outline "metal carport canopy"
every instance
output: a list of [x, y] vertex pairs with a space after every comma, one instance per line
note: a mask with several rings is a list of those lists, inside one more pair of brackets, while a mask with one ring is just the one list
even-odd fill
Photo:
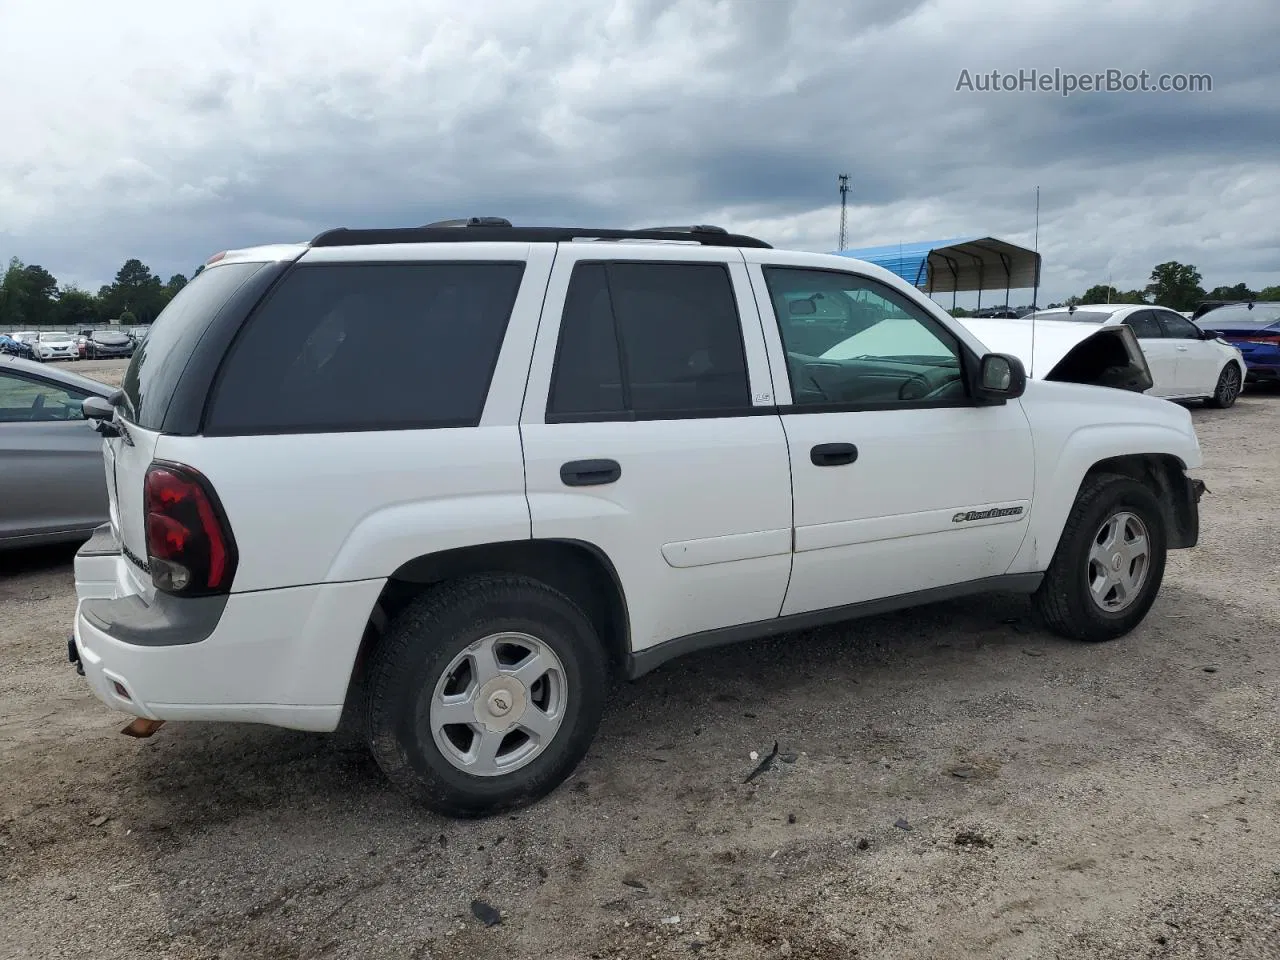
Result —
[[1039, 288], [1041, 258], [1037, 252], [993, 237], [961, 237], [946, 240], [913, 242], [837, 251], [838, 255], [868, 261], [889, 270], [931, 295], [935, 293], [980, 291], [988, 289], [1006, 289]]

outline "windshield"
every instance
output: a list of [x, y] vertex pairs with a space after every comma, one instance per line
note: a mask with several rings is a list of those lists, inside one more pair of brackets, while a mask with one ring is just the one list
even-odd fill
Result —
[[71, 342], [71, 337], [65, 333], [41, 333], [39, 339], [43, 342]]
[[1113, 312], [1082, 310], [1069, 311], [1065, 310], [1046, 310], [1030, 315], [1036, 319], [1043, 320], [1066, 321], [1084, 323], [1101, 324], [1106, 322], [1113, 316]]
[[1255, 330], [1280, 322], [1280, 303], [1254, 304], [1253, 309], [1244, 304], [1229, 305], [1216, 308], [1201, 316], [1197, 322], [1201, 328], [1210, 330], [1224, 328]]

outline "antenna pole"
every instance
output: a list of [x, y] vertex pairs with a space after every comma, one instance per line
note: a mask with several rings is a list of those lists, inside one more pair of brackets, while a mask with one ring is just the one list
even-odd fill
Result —
[[840, 214], [838, 244], [837, 249], [842, 251], [846, 248], [847, 236], [847, 199], [849, 179], [849, 174], [839, 174], [838, 179], [840, 198]]
[[1030, 315], [1032, 323], [1031, 336], [1031, 356], [1027, 371], [1027, 376], [1032, 376], [1035, 369], [1036, 314], [1038, 310], [1038, 288], [1040, 277], [1040, 260], [1038, 252], [1040, 189], [1037, 184], [1036, 191], [1034, 246], [1035, 260], [1035, 270], [1032, 311]]
[[1038, 251], [1038, 244], [1040, 201], [1040, 188], [1037, 184], [1036, 191], [1035, 218], [1034, 249], [1036, 257], [1032, 309], [1038, 309], [1038, 288], [1040, 277], [1040, 261]]

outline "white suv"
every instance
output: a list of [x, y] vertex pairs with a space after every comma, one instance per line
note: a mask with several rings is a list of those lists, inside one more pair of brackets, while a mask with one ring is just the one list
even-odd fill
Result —
[[[363, 719], [371, 748], [390, 779], [439, 812], [475, 816], [531, 802], [557, 786], [584, 756], [602, 714], [611, 672], [634, 678], [679, 655], [753, 637], [994, 589], [1027, 592], [1050, 629], [1084, 641], [1113, 639], [1140, 623], [1160, 588], [1167, 550], [1196, 544], [1200, 451], [1187, 410], [1139, 392], [1151, 385], [1132, 337], [1075, 354], [1047, 379], [1098, 379], [1138, 390], [1026, 379], [1020, 359], [991, 352], [931, 301], [883, 269], [837, 256], [785, 251], [710, 226], [633, 231], [513, 227], [505, 221], [482, 218], [412, 229], [328, 231], [311, 242], [219, 254], [167, 307], [134, 357], [117, 397], [84, 404], [104, 436], [111, 519], [76, 556], [78, 606], [71, 652], [105, 704], [147, 720], [252, 721], [314, 731], [334, 731], [347, 705]], [[882, 322], [875, 353], [842, 351], [839, 344]]]

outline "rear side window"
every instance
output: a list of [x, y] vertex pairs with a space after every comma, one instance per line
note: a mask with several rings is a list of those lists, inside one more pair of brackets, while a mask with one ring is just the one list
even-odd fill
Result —
[[234, 344], [217, 378], [205, 424], [206, 434], [286, 433], [437, 428], [478, 425], [523, 272], [524, 263], [437, 262], [433, 263], [298, 265], [252, 316]]
[[1127, 317], [1121, 322], [1131, 327], [1138, 339], [1161, 339], [1164, 335], [1160, 326], [1151, 311], [1142, 310]]
[[720, 264], [611, 262], [578, 264], [571, 278], [562, 320], [547, 415], [549, 421], [647, 419], [741, 414], [750, 404], [745, 354], [732, 283], [726, 267]]
[[268, 265], [260, 262], [240, 262], [213, 266], [202, 271], [174, 297], [152, 324], [146, 339], [138, 347], [122, 381], [123, 411], [126, 419], [146, 429], [161, 430], [166, 413], [179, 381], [198, 344], [221, 309], [239, 289]]

